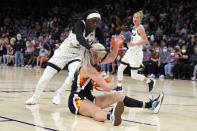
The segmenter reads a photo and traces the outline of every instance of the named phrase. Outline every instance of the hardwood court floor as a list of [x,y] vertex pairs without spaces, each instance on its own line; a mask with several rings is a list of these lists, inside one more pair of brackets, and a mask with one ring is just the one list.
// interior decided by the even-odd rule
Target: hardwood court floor
[[[93,119],[81,116],[76,116],[71,114],[67,106],[67,102],[69,93],[69,88],[64,92],[62,104],[57,106],[52,104],[52,99],[55,94],[56,89],[63,83],[67,75],[67,71],[62,71],[53,78],[47,86],[43,94],[41,95],[40,104],[31,106],[26,106],[25,101],[32,96],[36,84],[44,70],[39,70],[16,67],[6,67],[0,66],[0,131],[54,131],[58,130],[63,131],[161,131],[197,131],[197,82],[178,80],[157,80],[156,84],[157,88],[150,94],[148,91],[147,85],[141,82],[130,79],[128,76],[124,76],[124,94],[137,99],[147,101],[153,96],[157,96],[158,91],[164,90],[165,97],[159,114],[154,114],[149,110],[125,107],[122,124],[118,127],[113,127],[110,121],[103,123],[94,121]],[[115,85],[116,76],[112,74],[111,78],[114,85]],[[102,92],[96,92],[97,94]]]

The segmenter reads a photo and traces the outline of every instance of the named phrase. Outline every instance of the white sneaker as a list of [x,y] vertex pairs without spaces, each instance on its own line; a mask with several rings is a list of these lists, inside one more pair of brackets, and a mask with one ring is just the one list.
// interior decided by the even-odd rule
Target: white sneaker
[[55,93],[57,94],[53,97],[53,104],[59,105],[61,102],[61,95],[59,93]]
[[194,77],[191,78],[192,81],[195,81],[196,79],[195,75]]
[[39,99],[34,96],[31,97],[31,98],[26,101],[26,105],[34,105],[38,103],[39,101]]
[[160,75],[159,78],[160,79],[164,79],[164,75]]

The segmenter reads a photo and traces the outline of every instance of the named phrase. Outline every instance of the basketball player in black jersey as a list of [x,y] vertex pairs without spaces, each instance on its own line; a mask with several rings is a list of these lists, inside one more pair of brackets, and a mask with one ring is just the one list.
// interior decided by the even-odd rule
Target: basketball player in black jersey
[[[85,51],[82,57],[82,61],[81,65],[77,70],[74,76],[74,79],[71,88],[71,92],[69,98],[68,105],[71,112],[75,114],[78,114],[89,117],[92,117],[94,120],[103,122],[106,120],[111,120],[113,125],[116,126],[120,125],[122,120],[121,116],[124,110],[124,106],[130,107],[143,108],[147,108],[151,110],[155,113],[158,113],[160,109],[161,104],[163,100],[164,94],[162,93],[155,99],[148,102],[144,102],[133,99],[118,92],[114,92],[110,94],[95,96],[92,95],[93,86],[92,85],[92,81],[96,82],[99,86],[100,85],[103,90],[109,92],[113,89],[111,84],[106,82],[100,75],[97,70],[94,66],[98,63],[104,64],[112,62],[116,58],[118,50],[119,43],[123,42],[124,38],[120,35],[116,37],[115,38],[115,45],[110,55],[106,56],[106,54],[105,47],[101,44],[97,43],[97,44],[92,45],[95,50],[96,54],[92,56],[88,50],[85,50]],[[115,103],[117,103],[116,104],[112,110],[108,112],[101,110],[108,107]]]

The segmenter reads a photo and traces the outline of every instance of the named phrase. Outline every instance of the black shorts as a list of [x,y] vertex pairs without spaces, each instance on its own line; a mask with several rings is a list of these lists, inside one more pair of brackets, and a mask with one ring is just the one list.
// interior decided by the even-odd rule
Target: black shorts
[[83,95],[79,93],[71,93],[69,97],[68,104],[68,106],[70,110],[73,114],[79,115],[78,109],[79,109],[81,101],[85,99],[87,99],[93,102],[94,104],[95,98],[91,93],[87,93],[84,95]]

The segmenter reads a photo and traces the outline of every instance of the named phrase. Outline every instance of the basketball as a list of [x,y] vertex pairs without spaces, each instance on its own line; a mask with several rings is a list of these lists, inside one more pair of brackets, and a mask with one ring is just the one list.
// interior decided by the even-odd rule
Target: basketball
[[[107,83],[110,83],[111,81],[110,76],[109,78],[109,74],[108,76],[107,74],[103,72],[99,72],[99,73],[104,79]],[[93,81],[92,82],[92,86],[98,91],[103,91],[103,90],[100,86],[100,85]]]

